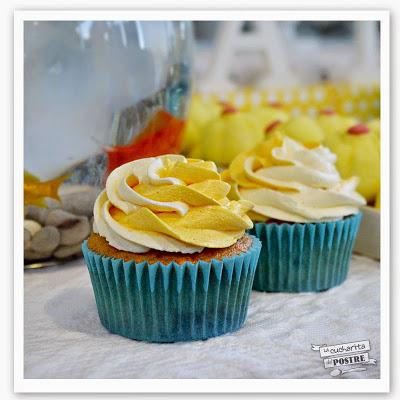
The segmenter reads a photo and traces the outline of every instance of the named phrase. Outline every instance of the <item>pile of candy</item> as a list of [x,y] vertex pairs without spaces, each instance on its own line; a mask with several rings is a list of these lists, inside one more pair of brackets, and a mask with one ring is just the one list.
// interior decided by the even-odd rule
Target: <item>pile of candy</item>
[[29,204],[25,205],[24,214],[24,256],[25,262],[30,262],[52,258],[63,259],[81,255],[81,244],[90,234],[92,230],[92,213],[94,202],[99,192],[98,189],[89,186],[77,185],[60,188],[59,192],[59,201],[47,199],[47,207]]
[[247,106],[240,108],[235,107],[229,103],[212,100],[205,101],[199,97],[194,97],[183,136],[183,153],[191,157],[212,160],[222,167],[227,166],[237,154],[252,148],[269,136],[279,132],[301,142],[309,148],[323,144],[331,149],[337,156],[337,167],[341,175],[345,178],[357,175],[360,179],[358,190],[367,200],[369,204],[374,204],[379,208],[380,172],[380,119],[375,119],[362,123],[355,118],[347,115],[341,115],[330,109],[323,109],[315,118],[304,115],[291,116],[279,103],[271,103],[259,106]]

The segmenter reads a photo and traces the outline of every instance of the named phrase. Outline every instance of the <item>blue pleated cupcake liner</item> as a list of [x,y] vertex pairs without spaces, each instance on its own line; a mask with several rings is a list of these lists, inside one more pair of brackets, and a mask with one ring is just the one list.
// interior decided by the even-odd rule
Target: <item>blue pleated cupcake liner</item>
[[253,290],[272,292],[313,292],[322,291],[340,285],[347,277],[350,259],[362,216],[361,212],[355,215],[337,221],[316,223],[295,224],[257,223],[248,233],[257,237],[262,241],[262,247],[253,284]]
[[103,326],[111,332],[131,339],[154,342],[167,342],[201,340],[238,330],[244,324],[247,314],[248,304],[261,247],[260,241],[252,236],[253,241],[249,250],[238,255],[208,262],[202,261],[195,263],[186,262],[181,265],[173,262],[166,265],[160,262],[151,264],[144,262],[125,261],[100,255],[90,250],[86,241],[82,244],[83,253],[90,275],[99,316]]

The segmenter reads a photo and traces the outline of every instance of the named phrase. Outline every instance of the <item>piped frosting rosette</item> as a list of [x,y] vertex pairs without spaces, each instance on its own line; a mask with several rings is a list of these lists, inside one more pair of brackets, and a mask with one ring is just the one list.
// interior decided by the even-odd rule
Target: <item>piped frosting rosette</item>
[[227,195],[231,186],[222,180],[214,163],[193,159],[188,159],[179,155],[167,155],[133,161],[114,170],[108,177],[105,190],[98,196],[94,208],[94,231],[106,239],[110,245],[120,250],[138,253],[143,253],[153,249],[170,252],[193,253],[202,251],[204,247],[213,248],[224,248],[233,245],[253,224],[246,214],[252,207],[251,203],[245,200],[229,201]]
[[271,137],[253,150],[242,153],[234,159],[228,170],[224,172],[224,179],[232,184],[232,197],[250,201],[255,204],[251,214],[252,219],[262,221],[269,219],[291,222],[304,223],[336,220],[357,213],[360,206],[366,204],[365,200],[356,190],[359,180],[356,176],[347,180],[342,180],[335,166],[336,156],[327,148],[322,146],[307,148],[300,143],[288,137],[278,134]]

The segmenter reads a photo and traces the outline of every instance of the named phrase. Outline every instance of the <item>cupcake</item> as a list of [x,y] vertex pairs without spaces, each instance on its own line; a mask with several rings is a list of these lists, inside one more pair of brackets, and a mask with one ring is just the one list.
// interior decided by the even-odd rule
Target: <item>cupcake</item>
[[254,225],[246,213],[252,208],[252,204],[245,200],[231,201],[226,197],[231,186],[222,180],[214,163],[191,159],[178,155],[167,155],[158,157],[142,159],[128,163],[114,170],[108,177],[105,190],[98,196],[94,208],[94,233],[83,245],[83,252],[89,271],[101,323],[111,332],[133,339],[157,342],[168,342],[205,339],[239,329],[245,322],[250,294],[261,246],[259,239],[244,233]]
[[262,248],[253,288],[260,291],[289,292],[322,291],[341,284],[346,278],[353,246],[361,219],[359,207],[365,204],[364,198],[356,192],[358,177],[342,180],[335,166],[336,156],[328,149],[322,146],[307,148],[302,144],[286,136],[275,135],[254,149],[241,154],[233,161],[224,176],[232,184],[231,198],[248,200],[254,204],[251,216],[257,222],[250,232],[262,241]]

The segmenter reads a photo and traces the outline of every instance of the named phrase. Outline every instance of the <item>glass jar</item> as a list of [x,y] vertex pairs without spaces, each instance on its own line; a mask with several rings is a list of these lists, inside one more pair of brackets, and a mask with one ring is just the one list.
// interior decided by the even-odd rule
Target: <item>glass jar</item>
[[37,21],[24,23],[24,213],[24,255],[26,268],[34,268],[64,261],[81,254],[81,244],[90,234],[93,224],[93,205],[109,173],[121,164],[140,158],[179,152],[187,105],[191,87],[191,62],[192,28],[190,22],[167,21]]
[[104,182],[104,174],[123,163],[139,158],[162,154],[179,152],[181,135],[190,89],[192,31],[191,22],[159,21],[39,21],[24,23],[24,63],[25,85],[24,91],[25,145],[25,169],[42,179],[50,179],[66,172],[71,173],[70,182],[100,185]]

